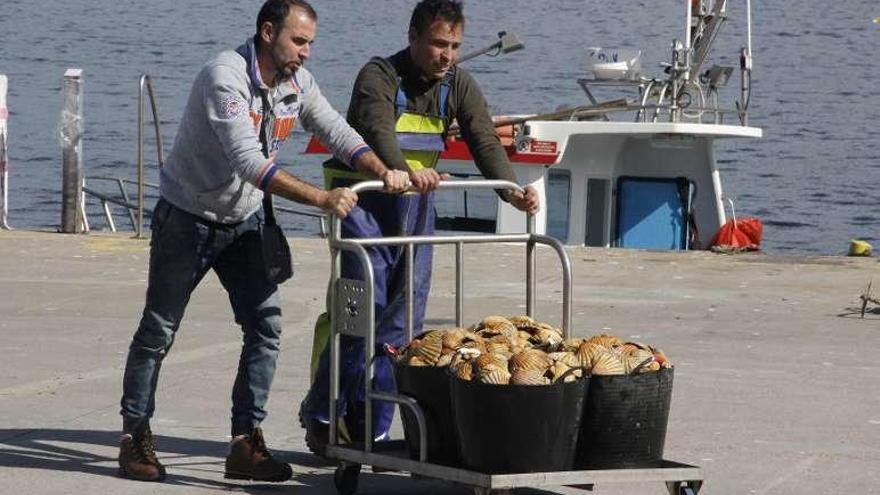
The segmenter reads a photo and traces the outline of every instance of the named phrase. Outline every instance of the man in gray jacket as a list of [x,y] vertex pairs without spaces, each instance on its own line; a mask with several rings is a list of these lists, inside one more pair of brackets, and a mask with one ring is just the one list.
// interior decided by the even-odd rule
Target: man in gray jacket
[[174,146],[160,174],[160,198],[153,212],[149,276],[145,307],[139,326],[131,342],[123,382],[121,406],[123,429],[119,458],[120,474],[143,481],[161,481],[166,471],[157,458],[149,421],[154,411],[154,399],[161,362],[170,349],[191,294],[207,271],[213,268],[227,292],[238,324],[242,326],[243,344],[232,396],[231,426],[232,442],[225,466],[226,478],[284,481],[292,476],[291,466],[273,459],[268,451],[259,425],[266,416],[265,406],[275,370],[281,331],[281,312],[277,285],[266,277],[262,261],[260,209],[264,194],[274,194],[294,201],[315,205],[344,218],[357,202],[357,196],[346,187],[324,191],[285,172],[275,162],[275,155],[299,118],[307,130],[318,135],[341,161],[384,181],[386,192],[400,192],[408,186],[407,173],[388,170],[362,139],[326,101],[310,73],[303,66],[316,32],[317,15],[306,0],[267,0],[258,14],[256,35],[234,51],[223,52],[204,66],[193,84]]

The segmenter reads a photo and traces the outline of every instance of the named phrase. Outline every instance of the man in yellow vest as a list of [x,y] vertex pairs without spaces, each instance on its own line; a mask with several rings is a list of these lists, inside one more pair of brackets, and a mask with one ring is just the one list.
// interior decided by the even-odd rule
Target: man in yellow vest
[[[456,120],[480,170],[486,178],[516,181],[516,177],[497,135],[480,88],[466,71],[455,66],[462,40],[465,19],[459,0],[422,0],[413,11],[408,34],[409,46],[388,58],[373,58],[362,68],[355,82],[347,119],[389,168],[407,172],[419,194],[391,195],[380,193],[361,193],[358,204],[342,222],[342,237],[375,238],[385,236],[433,234],[435,218],[433,191],[443,178],[434,168],[445,145],[445,136],[451,122]],[[403,248],[395,247],[370,247],[369,255],[373,264],[377,346],[402,344],[405,339],[405,291]],[[316,328],[315,353],[321,352],[312,386],[301,407],[300,417],[306,429],[306,441],[312,451],[322,456],[327,439],[329,408],[329,349],[325,348],[328,321],[325,315]],[[339,411],[345,419],[345,428],[355,441],[363,438],[363,414],[364,344],[362,339],[342,336]],[[417,246],[414,256],[414,332],[421,332],[430,281],[432,262],[432,246]],[[370,178],[335,159],[325,163],[325,184],[326,188],[346,186]],[[372,429],[378,440],[386,436],[394,414],[394,404],[374,401]],[[391,361],[380,349],[375,366],[374,389],[392,391],[394,384]],[[536,190],[527,186],[525,194],[504,192],[501,197],[520,210],[535,213],[540,206]],[[363,279],[361,264],[349,253],[343,253],[342,274],[345,278]]]

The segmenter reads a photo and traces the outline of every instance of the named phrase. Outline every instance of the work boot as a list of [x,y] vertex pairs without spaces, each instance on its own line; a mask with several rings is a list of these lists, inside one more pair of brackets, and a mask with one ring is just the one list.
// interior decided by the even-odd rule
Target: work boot
[[322,458],[326,458],[326,447],[329,440],[329,424],[325,423],[313,418],[305,418],[300,411],[299,416],[300,425],[305,429],[305,439],[306,445],[310,452]]
[[234,438],[230,446],[230,452],[226,459],[225,466],[225,478],[274,482],[281,482],[289,480],[293,476],[292,468],[286,463],[275,460],[267,449],[261,428],[256,427],[250,435],[241,435]]
[[166,473],[164,466],[159,462],[155,452],[155,442],[149,427],[130,434],[122,435],[118,460],[120,476],[141,481],[161,481],[165,479]]

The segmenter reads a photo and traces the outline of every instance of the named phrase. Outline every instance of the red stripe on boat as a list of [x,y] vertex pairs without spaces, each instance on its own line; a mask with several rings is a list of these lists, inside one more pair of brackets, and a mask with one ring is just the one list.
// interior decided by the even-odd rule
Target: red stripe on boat
[[[518,153],[513,145],[504,147],[511,162],[522,164],[547,165],[556,163],[559,154]],[[457,140],[446,140],[447,149],[440,154],[440,159],[451,160],[455,160],[474,161],[466,142]],[[330,154],[329,149],[325,146],[313,135],[305,150],[304,154],[321,154],[325,155]]]

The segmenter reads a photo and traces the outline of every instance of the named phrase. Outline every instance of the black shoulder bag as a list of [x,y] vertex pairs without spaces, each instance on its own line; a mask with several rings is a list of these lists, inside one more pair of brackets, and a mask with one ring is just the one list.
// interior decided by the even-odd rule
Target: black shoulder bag
[[[264,191],[263,207],[265,219],[260,231],[262,243],[262,255],[264,268],[267,279],[279,285],[293,276],[292,256],[289,245],[282,229],[276,222],[272,200],[272,196],[268,191]],[[264,156],[268,157],[267,115],[268,100],[265,94],[261,94],[263,103],[263,117],[261,123],[259,138],[261,142]]]

